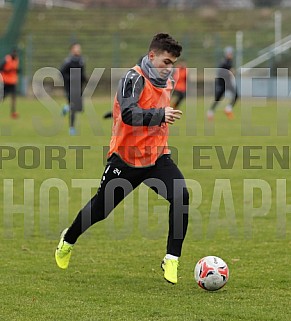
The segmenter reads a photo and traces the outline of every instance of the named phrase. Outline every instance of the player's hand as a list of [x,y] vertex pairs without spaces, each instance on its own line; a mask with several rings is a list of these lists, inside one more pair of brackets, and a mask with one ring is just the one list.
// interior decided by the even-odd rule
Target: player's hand
[[174,124],[175,121],[181,118],[182,112],[183,111],[176,109],[171,108],[173,107],[166,107],[165,110],[165,122],[169,124]]

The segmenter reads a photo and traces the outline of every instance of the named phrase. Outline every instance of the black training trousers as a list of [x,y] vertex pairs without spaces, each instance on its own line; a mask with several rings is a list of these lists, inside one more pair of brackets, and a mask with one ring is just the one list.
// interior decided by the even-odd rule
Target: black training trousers
[[113,155],[108,161],[100,183],[99,189],[96,194],[79,213],[65,235],[65,241],[73,245],[80,235],[86,231],[92,225],[106,218],[115,207],[131,192],[143,182],[164,198],[170,203],[169,214],[169,227],[167,245],[167,253],[177,256],[181,255],[182,244],[186,234],[188,222],[189,200],[189,196],[184,177],[169,155],[164,155],[157,160],[154,166],[143,168],[134,168],[127,165],[116,155]]
[[237,89],[230,81],[225,84],[224,80],[219,78],[217,78],[215,84],[215,99],[210,109],[214,111],[216,108],[219,102],[227,90],[231,92],[231,99],[230,104],[233,108],[238,98],[238,94]]

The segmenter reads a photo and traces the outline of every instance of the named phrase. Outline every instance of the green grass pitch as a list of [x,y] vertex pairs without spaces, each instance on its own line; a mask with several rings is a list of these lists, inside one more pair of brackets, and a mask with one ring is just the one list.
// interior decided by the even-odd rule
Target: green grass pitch
[[[211,102],[210,98],[195,100],[191,98],[182,106],[183,118],[172,127],[169,143],[172,147],[173,155],[188,182],[191,199],[189,228],[180,261],[178,285],[174,286],[164,282],[160,264],[165,252],[167,225],[167,203],[142,186],[121,204],[108,219],[94,226],[80,238],[74,249],[69,268],[65,271],[58,269],[54,260],[54,253],[61,229],[71,222],[84,202],[95,192],[104,167],[104,154],[109,143],[112,120],[102,120],[102,114],[110,109],[110,98],[96,98],[86,101],[86,112],[78,116],[78,136],[68,136],[68,120],[60,116],[63,99],[45,104],[34,99],[19,98],[17,103],[21,118],[15,120],[9,119],[9,101],[0,105],[1,180],[0,263],[0,320],[19,321],[158,321],[272,321],[289,321],[291,317],[290,300],[290,244],[291,240],[290,211],[290,143],[291,123],[289,115],[290,101],[242,99],[235,109],[235,120],[229,121],[223,113],[224,102],[219,105],[213,124],[205,120],[205,110]],[[193,270],[196,262],[205,255],[218,255],[227,262],[230,270],[230,280],[224,288],[216,292],[203,291],[194,281]]]

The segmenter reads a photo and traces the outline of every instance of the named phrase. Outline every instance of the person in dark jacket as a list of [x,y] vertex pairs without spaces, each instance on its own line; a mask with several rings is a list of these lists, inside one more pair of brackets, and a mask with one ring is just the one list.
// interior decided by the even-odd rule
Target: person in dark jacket
[[71,45],[70,54],[64,61],[60,69],[62,75],[64,80],[64,88],[66,97],[68,101],[68,105],[64,106],[62,111],[63,115],[69,114],[69,131],[70,135],[76,135],[75,123],[76,117],[76,113],[83,111],[83,103],[82,90],[83,86],[86,81],[85,70],[85,64],[81,54],[81,46],[78,42]]
[[217,76],[215,80],[215,99],[213,103],[209,109],[207,114],[208,120],[213,120],[215,111],[219,102],[227,90],[231,93],[231,100],[229,104],[225,107],[224,111],[226,115],[230,120],[234,118],[233,112],[233,108],[237,100],[238,96],[237,90],[236,86],[234,82],[234,77],[232,68],[233,68],[233,47],[226,47],[224,50],[224,59],[220,64],[218,68]]

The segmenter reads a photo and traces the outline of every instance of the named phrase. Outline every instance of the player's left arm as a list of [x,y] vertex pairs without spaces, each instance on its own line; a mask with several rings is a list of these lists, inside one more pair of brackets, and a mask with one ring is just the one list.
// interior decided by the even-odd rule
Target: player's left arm
[[145,81],[142,75],[141,75],[134,70],[130,70],[125,77],[121,79],[118,89],[117,93],[117,97],[121,110],[121,114],[123,122],[131,126],[158,126],[165,121],[165,112],[164,108],[154,108],[146,109],[142,108],[139,104],[139,100],[145,85]]

